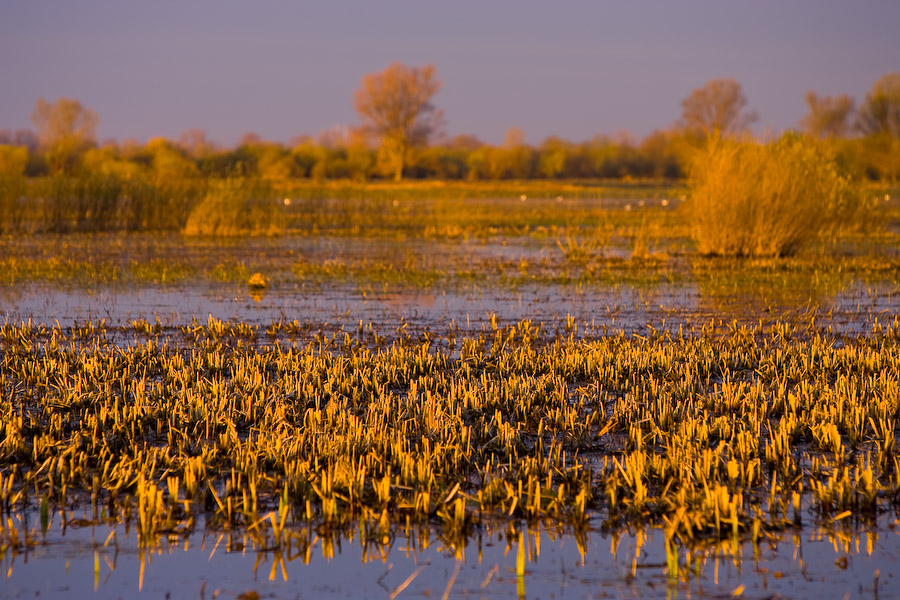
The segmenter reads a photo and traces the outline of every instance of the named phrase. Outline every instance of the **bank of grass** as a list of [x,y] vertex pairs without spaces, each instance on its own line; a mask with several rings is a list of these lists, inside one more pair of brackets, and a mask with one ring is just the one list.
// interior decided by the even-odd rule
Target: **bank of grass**
[[402,216],[411,203],[440,203],[452,215],[463,200],[560,199],[567,202],[631,198],[660,198],[682,192],[680,182],[659,180],[637,181],[601,181],[403,182],[399,183],[350,181],[270,180],[237,176],[223,179],[194,177],[164,178],[146,175],[122,176],[118,175],[72,174],[29,179],[22,176],[0,174],[0,232],[13,233],[125,231],[181,231],[202,235],[264,235],[280,232],[282,227],[305,229],[342,224],[346,227],[384,224]]
[[852,225],[861,207],[861,195],[840,172],[834,158],[824,144],[808,138],[787,135],[776,141],[765,144],[749,140],[715,138],[695,157],[690,170],[690,218],[699,251],[706,254],[761,257],[770,256],[781,257],[795,255],[803,246],[816,240],[822,235]]
[[[487,183],[445,182],[373,183],[333,182],[326,184],[305,183],[283,189],[289,204],[286,211],[290,230],[305,235],[321,234],[359,236],[397,235],[448,238],[492,237],[499,235],[545,235],[550,231],[571,227],[628,226],[641,221],[638,212],[619,210],[630,204],[645,211],[656,210],[663,216],[678,204],[685,191],[675,182],[575,182],[528,181]],[[659,210],[663,199],[670,210]]]
[[533,199],[563,198],[581,200],[596,200],[606,198],[642,199],[652,197],[672,197],[683,193],[684,183],[678,180],[653,179],[639,180],[626,179],[622,180],[508,180],[471,182],[461,181],[441,181],[411,180],[402,182],[337,180],[328,181],[300,180],[283,180],[275,182],[278,188],[294,198],[314,200],[352,200],[367,199],[371,200],[476,199],[517,199],[524,195]]
[[[648,233],[685,241],[700,229],[714,231],[720,242],[696,238],[701,252],[787,254],[803,246],[799,241],[775,242],[795,238],[779,230],[776,222],[754,222],[746,216],[761,215],[806,231],[822,231],[795,216],[796,203],[787,202],[785,210],[758,202],[765,192],[755,179],[739,186],[721,161],[716,174],[709,173],[705,185],[695,178],[694,211],[683,211],[681,205],[687,191],[683,181],[618,181],[379,182],[284,180],[264,181],[238,177],[223,180],[61,176],[33,179],[4,177],[0,183],[0,230],[10,234],[51,232],[148,231],[183,231],[189,235],[232,236],[287,234],[363,237],[395,236],[463,239],[526,235],[564,241],[572,229],[613,232],[629,228],[643,244]],[[856,216],[883,209],[883,198],[897,198],[898,190],[890,188],[864,189],[862,196],[866,201]],[[737,214],[726,218],[713,179],[742,198]],[[815,216],[833,223],[835,211],[822,208]],[[810,173],[781,179],[818,181]],[[742,238],[742,229],[753,229],[751,242]],[[762,172],[746,170],[745,180]]]
[[81,176],[55,175],[36,179],[10,177],[0,178],[0,231],[14,234],[52,232],[57,233],[119,231],[155,231],[176,230],[182,226],[191,210],[203,193],[205,182],[193,179],[168,179],[164,178],[87,175]]

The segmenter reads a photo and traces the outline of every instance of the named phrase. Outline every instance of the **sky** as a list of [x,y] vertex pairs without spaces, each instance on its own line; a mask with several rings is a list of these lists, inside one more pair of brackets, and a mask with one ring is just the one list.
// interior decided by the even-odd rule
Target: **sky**
[[445,135],[472,134],[491,144],[501,142],[508,127],[519,126],[533,145],[552,135],[575,141],[627,131],[637,139],[673,124],[680,116],[682,99],[714,77],[732,77],[742,85],[750,109],[759,113],[757,133],[771,133],[794,127],[807,110],[804,96],[809,89],[821,95],[848,94],[860,101],[878,77],[900,68],[900,0],[515,0],[335,0],[307,1],[157,0],[148,3],[117,0],[0,0],[0,129],[31,128],[30,116],[37,99],[75,98],[99,115],[98,139],[145,140],[158,135],[174,139],[188,129],[204,129],[210,139],[230,147],[247,131],[276,142],[359,122],[352,98],[364,74],[380,71],[396,60],[412,66],[434,63],[443,86],[433,103],[445,113]]

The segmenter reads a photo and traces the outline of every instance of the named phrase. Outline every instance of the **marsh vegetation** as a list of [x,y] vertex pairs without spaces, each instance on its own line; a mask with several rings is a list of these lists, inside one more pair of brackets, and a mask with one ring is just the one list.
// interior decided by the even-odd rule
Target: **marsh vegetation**
[[[124,564],[146,567],[174,545],[251,555],[245,571],[283,580],[301,564],[334,559],[358,546],[364,564],[413,555],[410,577],[429,560],[467,561],[478,574],[463,572],[457,585],[489,594],[495,585],[538,586],[539,558],[565,543],[579,551],[565,559],[587,568],[601,547],[624,539],[631,550],[612,586],[640,580],[642,564],[654,564],[660,591],[718,586],[718,564],[765,563],[766,549],[816,531],[845,561],[862,536],[875,554],[898,513],[900,458],[895,443],[900,394],[897,310],[898,212],[892,190],[867,189],[869,217],[820,231],[789,258],[715,257],[698,253],[682,188],[662,186],[611,187],[549,184],[505,188],[480,184],[320,185],[293,188],[275,207],[284,230],[275,236],[81,233],[5,237],[0,271],[9,299],[0,333],[2,557],[9,582],[17,585],[25,557],[51,553],[58,540],[92,531],[93,583],[116,572],[116,547],[130,548]],[[174,316],[116,310],[133,292],[179,296],[212,294],[243,298],[236,318],[215,318],[198,310]],[[362,595],[383,596],[427,582],[437,592],[453,589],[455,575],[415,581],[383,575]],[[108,311],[86,320],[27,299],[93,297]],[[390,312],[330,310],[337,297],[393,303]],[[760,582],[746,574],[722,580],[725,593]],[[519,298],[517,310],[496,310],[503,294]],[[493,548],[507,549],[511,572],[490,570],[505,560]]]
[[554,333],[528,321],[472,333],[400,332],[390,341],[368,323],[336,335],[311,331],[295,323],[274,323],[265,328],[213,320],[169,330],[143,321],[116,328],[91,323],[67,329],[11,324],[2,327],[3,444],[2,553],[12,569],[16,556],[34,552],[52,520],[78,527],[124,524],[135,533],[138,549],[150,550],[200,531],[238,536],[277,565],[289,557],[310,557],[313,530],[323,545],[356,532],[365,553],[384,554],[398,538],[426,549],[431,535],[458,557],[485,531],[506,531],[507,545],[522,545],[521,527],[565,527],[576,540],[598,530],[607,534],[652,528],[663,536],[670,585],[700,577],[707,558],[775,540],[809,526],[851,525],[874,532],[885,516],[896,517],[900,484],[895,438],[900,395],[897,319],[857,336],[826,335],[810,320],[804,325],[778,321],[756,327],[705,324],[673,334],[576,336],[576,324]]

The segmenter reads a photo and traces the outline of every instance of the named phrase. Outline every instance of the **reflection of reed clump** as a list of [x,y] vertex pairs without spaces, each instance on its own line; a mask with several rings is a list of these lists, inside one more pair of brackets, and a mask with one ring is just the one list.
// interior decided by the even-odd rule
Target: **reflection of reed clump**
[[[578,528],[595,519],[611,530],[643,523],[663,527],[669,542],[691,545],[706,540],[753,539],[807,520],[849,518],[872,522],[879,511],[894,510],[900,497],[900,457],[894,442],[900,406],[900,323],[839,344],[781,322],[766,328],[701,329],[676,335],[663,331],[645,337],[620,334],[593,340],[546,334],[528,321],[466,337],[454,331],[401,336],[389,346],[368,327],[329,336],[290,326],[270,327],[268,339],[255,326],[211,320],[173,331],[138,322],[126,331],[91,324],[70,329],[8,324],[2,327],[0,505],[5,512],[41,503],[50,511],[73,505],[102,506],[110,518],[133,522],[144,545],[166,532],[190,531],[200,516],[210,528],[264,535],[269,547],[280,547],[294,526],[313,523],[327,531],[362,523],[379,540],[401,522],[438,525],[449,538],[464,539],[488,519],[548,519]],[[28,541],[6,532],[2,544],[15,551]],[[128,345],[110,343],[127,335]]]
[[[697,281],[703,304],[724,317],[742,320],[749,315],[764,314],[773,310],[785,310],[789,308],[827,306],[840,293],[847,289],[853,281],[852,270],[839,262],[835,268],[823,269],[816,263],[806,259],[734,259],[718,257],[714,258],[698,258],[692,261],[692,273]],[[864,274],[865,264],[856,264],[856,269]]]
[[[434,550],[456,561],[457,571],[462,564],[494,565],[479,575],[481,589],[496,593],[512,583],[499,574],[498,553],[515,560],[516,589],[523,598],[527,587],[543,578],[529,571],[540,559],[542,550],[551,554],[573,541],[580,555],[582,568],[596,569],[597,564],[628,569],[626,578],[633,580],[643,571],[645,578],[658,579],[657,570],[666,572],[668,586],[700,586],[709,595],[710,587],[723,584],[716,575],[736,562],[753,560],[755,568],[746,572],[773,592],[782,586],[794,587],[793,577],[802,576],[808,567],[847,569],[849,560],[890,555],[875,530],[860,531],[844,517],[805,530],[801,536],[798,530],[764,532],[759,538],[736,544],[734,539],[707,539],[681,545],[667,537],[664,530],[637,525],[626,531],[597,532],[581,527],[564,526],[549,519],[505,522],[483,520],[478,535],[468,539],[425,523],[361,520],[349,527],[324,529],[312,522],[285,522],[281,511],[272,511],[243,531],[203,530],[201,520],[194,531],[180,526],[149,538],[150,545],[139,546],[136,557],[128,550],[135,542],[128,529],[107,518],[83,519],[78,510],[62,508],[55,512],[44,512],[43,503],[39,522],[29,521],[22,510],[0,521],[0,560],[7,578],[14,577],[24,562],[16,560],[26,544],[42,543],[44,552],[71,528],[111,526],[112,530],[103,544],[94,543],[94,590],[120,568],[128,574],[135,559],[139,564],[137,587],[142,590],[155,554],[176,554],[176,560],[205,564],[219,553],[242,553],[249,559],[236,575],[241,579],[268,574],[268,580],[302,581],[304,571],[288,570],[289,563],[309,564],[319,557],[331,562],[344,554],[343,566],[361,559],[362,566],[370,562],[387,563],[387,569],[375,582],[394,597],[432,561]],[[404,582],[398,577],[385,580],[395,562],[403,569],[405,560],[419,565]],[[644,561],[660,536],[664,539],[665,564],[648,564]],[[810,542],[828,542],[828,563],[809,553]],[[570,586],[597,586],[597,580],[582,579],[578,563]],[[443,585],[447,572],[433,567],[423,577]],[[444,588],[452,591],[456,577],[451,575]],[[831,553],[843,554],[831,566]],[[156,577],[167,576],[156,568]],[[878,569],[873,582],[878,587]],[[774,571],[764,565],[781,567]]]

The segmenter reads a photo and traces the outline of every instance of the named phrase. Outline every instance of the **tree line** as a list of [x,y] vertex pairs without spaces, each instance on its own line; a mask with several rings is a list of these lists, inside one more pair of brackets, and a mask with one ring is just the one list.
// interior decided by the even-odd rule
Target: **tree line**
[[[326,131],[315,137],[303,136],[284,144],[264,140],[247,133],[236,147],[226,148],[210,141],[202,130],[190,130],[176,140],[154,138],[142,145],[135,142],[96,142],[97,114],[74,99],[38,100],[31,118],[36,130],[0,131],[0,176],[89,175],[128,179],[141,177],[172,178],[250,176],[268,179],[398,179],[498,180],[502,179],[683,178],[692,151],[711,137],[744,137],[759,115],[750,110],[740,84],[731,78],[713,79],[684,98],[680,120],[637,141],[625,133],[597,136],[579,143],[552,136],[537,145],[528,145],[520,127],[509,128],[501,145],[485,144],[473,135],[443,136],[444,116],[432,101],[441,87],[434,65],[413,68],[396,62],[383,71],[364,76],[353,102],[360,117],[360,125]],[[811,90],[806,96],[808,112],[800,121],[795,132],[827,141],[844,172],[860,180],[895,181],[900,179],[900,71],[879,77],[858,107],[850,95],[821,96]]]

